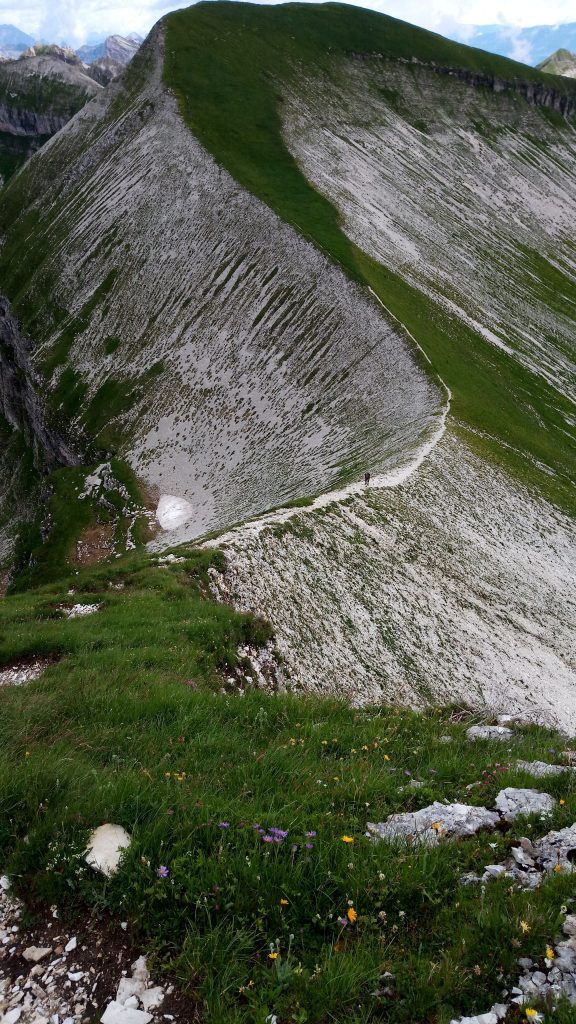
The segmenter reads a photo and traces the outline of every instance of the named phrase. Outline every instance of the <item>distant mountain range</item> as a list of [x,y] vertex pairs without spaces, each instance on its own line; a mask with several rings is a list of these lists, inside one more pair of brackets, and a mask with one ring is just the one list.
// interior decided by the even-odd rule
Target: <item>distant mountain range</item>
[[[120,35],[111,35],[88,45],[83,45],[74,51],[86,65],[102,59],[109,59],[124,65],[133,57],[143,40],[138,34],[132,33],[125,37]],[[39,43],[46,44],[47,40],[39,40],[14,26],[8,24],[0,25],[0,59],[16,59]]]
[[34,38],[12,25],[6,24],[0,25],[0,55],[15,57],[27,50],[35,42]]
[[458,26],[452,31],[445,32],[449,37],[475,47],[531,65],[539,65],[560,48],[576,52],[576,22],[556,25],[544,25],[525,28],[499,25],[477,26]]

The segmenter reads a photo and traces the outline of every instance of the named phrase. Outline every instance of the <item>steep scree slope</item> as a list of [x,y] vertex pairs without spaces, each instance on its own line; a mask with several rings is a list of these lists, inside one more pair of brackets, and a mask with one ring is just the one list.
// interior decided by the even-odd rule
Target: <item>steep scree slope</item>
[[286,500],[326,488],[371,466],[388,468],[410,457],[435,429],[447,399],[444,389],[423,366],[415,347],[383,315],[375,300],[216,165],[182,122],[175,99],[162,84],[162,33],[158,30],[134,60],[124,80],[87,106],[9,185],[0,217],[7,239],[0,255],[0,280],[25,331],[34,341],[33,365],[48,381],[48,398],[56,419],[77,395],[74,427],[97,445],[115,448],[152,487],[187,498],[194,506],[191,534],[233,523]]

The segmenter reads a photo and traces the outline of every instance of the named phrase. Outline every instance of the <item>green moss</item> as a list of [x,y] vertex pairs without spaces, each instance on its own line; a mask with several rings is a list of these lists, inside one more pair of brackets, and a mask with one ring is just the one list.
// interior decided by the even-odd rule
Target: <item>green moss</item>
[[118,275],[117,269],[112,269],[85,303],[79,313],[69,321],[52,347],[42,366],[42,371],[47,377],[51,377],[57,367],[65,363],[75,339],[88,328],[93,314],[103,300],[110,292]]

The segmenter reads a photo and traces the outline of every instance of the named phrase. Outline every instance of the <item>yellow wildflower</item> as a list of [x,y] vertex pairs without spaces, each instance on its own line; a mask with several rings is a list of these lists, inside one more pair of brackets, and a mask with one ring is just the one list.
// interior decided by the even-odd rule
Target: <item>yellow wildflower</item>
[[353,843],[354,841],[353,837],[347,836],[349,835],[345,835],[343,836],[342,837],[342,841],[348,844]]
[[432,825],[432,827],[436,833],[438,833],[441,827],[439,822],[434,822]]
[[268,954],[268,958],[272,960],[274,960],[278,958],[278,952],[271,952]]
[[289,905],[289,901],[287,899],[281,898],[280,900],[280,904],[281,906],[285,906]]
[[565,805],[565,801],[564,799],[560,799],[559,802],[560,806],[564,806]]
[[352,907],[350,907],[347,912],[347,916],[349,920],[352,924],[355,923],[355,922],[357,918],[357,914],[356,910]]
[[538,1018],[539,1014],[536,1010],[530,1007],[525,1007],[524,1010],[526,1016],[529,1020]]
[[384,756],[384,760],[386,761],[390,761],[390,759],[389,755],[385,753]]
[[25,751],[25,756],[27,759],[30,755],[30,751]]
[[562,869],[561,864],[559,863],[557,863],[554,868],[554,872],[557,873],[561,873]]
[[554,949],[550,946],[546,946],[546,959],[551,960],[555,959],[555,953]]
[[520,923],[520,927],[521,931],[525,934],[529,932],[531,929],[531,927],[526,920],[521,920]]

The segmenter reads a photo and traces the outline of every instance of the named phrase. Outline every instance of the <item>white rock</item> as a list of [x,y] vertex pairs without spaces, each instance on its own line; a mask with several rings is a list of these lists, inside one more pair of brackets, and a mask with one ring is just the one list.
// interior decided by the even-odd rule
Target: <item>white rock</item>
[[15,1024],[19,1020],[22,1013],[22,1007],[15,1007],[4,1014],[1,1020],[1,1024]]
[[497,814],[484,808],[457,803],[445,805],[437,801],[427,807],[415,812],[393,814],[383,823],[367,823],[367,834],[370,838],[391,841],[398,839],[405,839],[411,841],[420,841],[432,844],[436,843],[444,836],[453,837],[473,835],[483,828],[494,828],[499,819]]
[[562,927],[565,934],[571,936],[576,936],[576,915],[567,915]]
[[456,1020],[452,1020],[449,1024],[497,1024],[501,1019],[505,1018],[508,1009],[506,1005],[502,1004],[495,1004],[489,1012],[469,1017],[463,1017]]
[[497,878],[502,876],[506,874],[506,869],[504,865],[493,864],[487,865],[484,871],[484,879],[491,878]]
[[68,972],[67,977],[72,981],[78,981],[82,979],[84,975],[84,971],[79,971],[75,972]]
[[92,832],[85,857],[86,862],[95,869],[108,876],[112,875],[117,870],[123,851],[130,846],[131,837],[122,826],[111,824],[106,824],[97,828]]
[[152,1015],[148,1012],[137,1009],[127,1007],[113,1000],[108,1006],[100,1019],[101,1024],[148,1024],[152,1019]]
[[141,980],[146,986],[149,980],[149,973],[147,967],[146,956],[140,956],[132,965],[131,969],[132,969],[133,978]]
[[124,1005],[125,1007],[130,1008],[138,1009],[139,1005],[139,1001],[137,995],[131,995],[125,1000]]
[[25,960],[36,963],[52,952],[52,947],[41,947],[31,946],[23,951],[22,955]]
[[9,877],[3,874],[0,878],[0,888],[5,891],[8,891],[10,888],[10,883]]
[[68,619],[72,619],[81,618],[95,613],[102,607],[101,602],[97,604],[77,604],[69,608],[63,606],[61,609]]
[[561,774],[571,770],[568,765],[562,765],[550,764],[540,761],[527,762],[519,759],[516,763],[517,769],[525,772],[535,777],[543,777]]
[[140,979],[123,977],[120,981],[117,990],[116,997],[116,1001],[121,1004],[125,1004],[129,998],[135,996],[140,999],[145,989],[145,983]]
[[469,740],[506,740],[512,738],[513,734],[512,730],[506,727],[499,725],[494,726],[472,726],[467,730],[466,735]]
[[72,937],[68,942],[64,948],[66,953],[73,951],[77,946],[77,941],[76,937]]
[[520,815],[527,816],[533,814],[550,814],[556,805],[556,801],[548,794],[531,789],[519,789],[512,787],[508,787],[500,791],[496,798],[496,806],[501,812],[506,821],[512,821]]
[[165,997],[164,990],[159,986],[158,986],[145,990],[142,995],[141,1000],[144,1010],[153,1010],[158,1008],[162,1003]]

